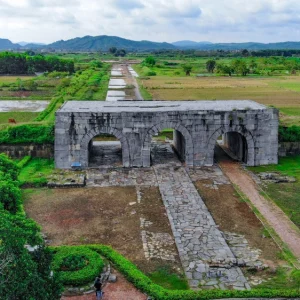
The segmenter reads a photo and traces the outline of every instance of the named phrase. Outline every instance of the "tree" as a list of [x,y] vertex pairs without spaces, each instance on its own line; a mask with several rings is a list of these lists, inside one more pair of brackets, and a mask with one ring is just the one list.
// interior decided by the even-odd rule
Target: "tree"
[[213,59],[211,59],[207,61],[206,64],[206,68],[209,73],[213,73],[216,66],[216,61]]
[[156,63],[156,61],[154,57],[153,56],[149,56],[143,61],[143,65],[144,64],[148,66],[153,67]]
[[113,47],[109,48],[109,51],[111,54],[115,54],[117,52],[117,48],[116,47]]
[[233,71],[231,66],[221,63],[219,64],[217,64],[216,69],[217,73],[220,74],[228,74],[230,76],[232,75]]
[[248,50],[247,49],[243,49],[242,52],[241,51],[243,57],[248,57],[250,54]]
[[186,76],[190,76],[192,70],[192,66],[190,65],[185,64],[183,65],[182,66],[183,69],[186,74]]
[[0,204],[1,202],[3,208],[8,211],[14,214],[19,210],[21,203],[21,192],[19,188],[16,183],[10,180],[1,180],[0,183]]
[[121,56],[119,57],[125,57],[127,53],[126,50],[122,49],[119,49],[113,54],[117,57]]
[[231,66],[235,73],[244,76],[246,76],[250,71],[245,61],[241,59],[235,59],[234,61],[233,59]]
[[[4,211],[0,211],[0,289],[0,299],[28,299],[43,300],[60,299],[62,287],[57,274],[51,275],[50,265],[52,258],[51,252],[45,248],[36,223],[32,220],[20,215],[16,216]],[[34,251],[29,251],[26,245],[36,246]]]

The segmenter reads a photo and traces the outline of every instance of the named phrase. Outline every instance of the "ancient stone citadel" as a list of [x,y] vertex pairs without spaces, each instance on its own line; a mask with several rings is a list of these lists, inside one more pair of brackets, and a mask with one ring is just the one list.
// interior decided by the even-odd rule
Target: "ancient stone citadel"
[[102,134],[111,134],[121,141],[122,149],[123,167],[149,167],[151,162],[150,157],[150,147],[152,137],[162,130],[167,128],[174,129],[174,147],[181,158],[187,166],[208,166],[213,165],[214,151],[218,138],[222,136],[224,144],[241,160],[249,166],[276,164],[278,160],[278,111],[252,101],[159,101],[152,102],[140,101],[105,102],[83,101],[69,101],[56,114],[55,143],[55,163],[57,168],[66,169],[71,168],[72,164],[77,163],[84,168],[89,167],[89,154],[93,137]]

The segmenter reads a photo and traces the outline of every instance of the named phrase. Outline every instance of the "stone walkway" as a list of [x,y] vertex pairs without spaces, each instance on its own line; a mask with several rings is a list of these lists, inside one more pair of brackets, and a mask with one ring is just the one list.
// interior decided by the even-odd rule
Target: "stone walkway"
[[169,218],[181,260],[187,277],[192,288],[203,288],[207,289],[218,288],[222,289],[233,288],[238,290],[251,289],[241,270],[237,265],[237,260],[225,241],[224,237],[218,228],[185,169],[177,166],[161,166],[157,165],[153,167],[156,175],[160,190]]

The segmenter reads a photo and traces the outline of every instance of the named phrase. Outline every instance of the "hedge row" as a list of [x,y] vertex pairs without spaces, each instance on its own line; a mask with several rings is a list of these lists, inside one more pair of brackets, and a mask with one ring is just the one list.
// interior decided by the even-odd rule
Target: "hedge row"
[[56,107],[59,103],[63,103],[64,101],[65,100],[61,97],[57,97],[53,98],[47,108],[43,111],[36,117],[34,121],[41,121],[45,120],[46,117],[51,114]]
[[14,162],[9,159],[5,154],[0,154],[0,208],[8,211],[13,214],[16,214],[20,210],[21,204],[21,191],[19,187],[19,183],[17,180],[19,169]]
[[289,127],[279,126],[279,141],[282,142],[300,142],[300,126],[292,125],[294,126]]
[[89,245],[88,247],[100,254],[109,260],[136,288],[150,296],[156,300],[202,300],[228,298],[274,298],[278,297],[293,298],[299,297],[300,293],[300,289],[296,290],[282,289],[256,289],[248,291],[224,290],[193,291],[192,290],[184,291],[178,291],[168,290],[154,283],[132,263],[110,247],[102,245]]
[[40,144],[49,143],[54,144],[54,125],[21,125],[19,126],[10,127],[5,130],[0,131],[0,144],[18,144],[31,143]]
[[[98,253],[92,250],[85,246],[64,246],[60,247],[51,247],[54,253],[54,258],[52,263],[52,267],[54,271],[59,272],[63,284],[67,285],[80,286],[92,282],[102,271],[104,266],[104,262]],[[74,271],[62,271],[61,267],[63,263],[66,258],[70,258],[73,256],[79,256],[86,257],[88,264],[81,269]]]

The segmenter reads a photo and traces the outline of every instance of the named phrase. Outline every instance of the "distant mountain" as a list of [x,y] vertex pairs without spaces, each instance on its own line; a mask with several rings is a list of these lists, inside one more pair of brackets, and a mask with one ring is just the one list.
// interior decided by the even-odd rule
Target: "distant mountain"
[[109,36],[103,35],[101,36],[87,36],[80,38],[76,38],[66,41],[62,40],[48,45],[47,47],[58,50],[81,51],[97,51],[101,50],[104,51],[108,51],[110,47],[115,47],[131,51],[144,51],[149,50],[172,49],[177,49],[174,45],[167,43],[162,43],[147,41],[135,41],[122,38],[114,36]]
[[198,42],[187,40],[183,40],[181,41],[173,42],[172,45],[173,45],[180,48],[184,48],[193,47],[191,48],[198,47],[203,45],[207,45],[212,44],[212,43],[208,41],[204,41]]
[[172,44],[164,42],[162,43],[143,40],[144,41],[135,41],[114,36],[109,36],[103,35],[101,36],[87,36],[79,38],[79,37],[65,41],[63,40],[47,45],[39,43],[34,43],[20,42],[20,44],[13,43],[7,39],[0,39],[0,50],[17,50],[15,49],[26,50],[30,49],[34,50],[39,49],[66,51],[107,51],[112,47],[116,47],[120,49],[125,49],[128,51],[141,51],[162,50],[191,49],[207,51],[214,50],[223,50],[232,51],[244,49],[253,50],[300,50],[300,42],[292,42],[268,43],[269,44],[252,42],[244,43],[213,43],[206,41],[198,42],[186,40],[179,41]]
[[21,48],[21,46],[17,44],[12,43],[10,40],[6,39],[1,39],[0,37],[0,50],[9,50]]
[[40,46],[47,45],[43,43],[39,43],[27,42],[24,41],[16,43],[20,45],[23,47],[24,46],[28,46],[29,44],[29,46],[33,45],[34,46],[35,45]]

